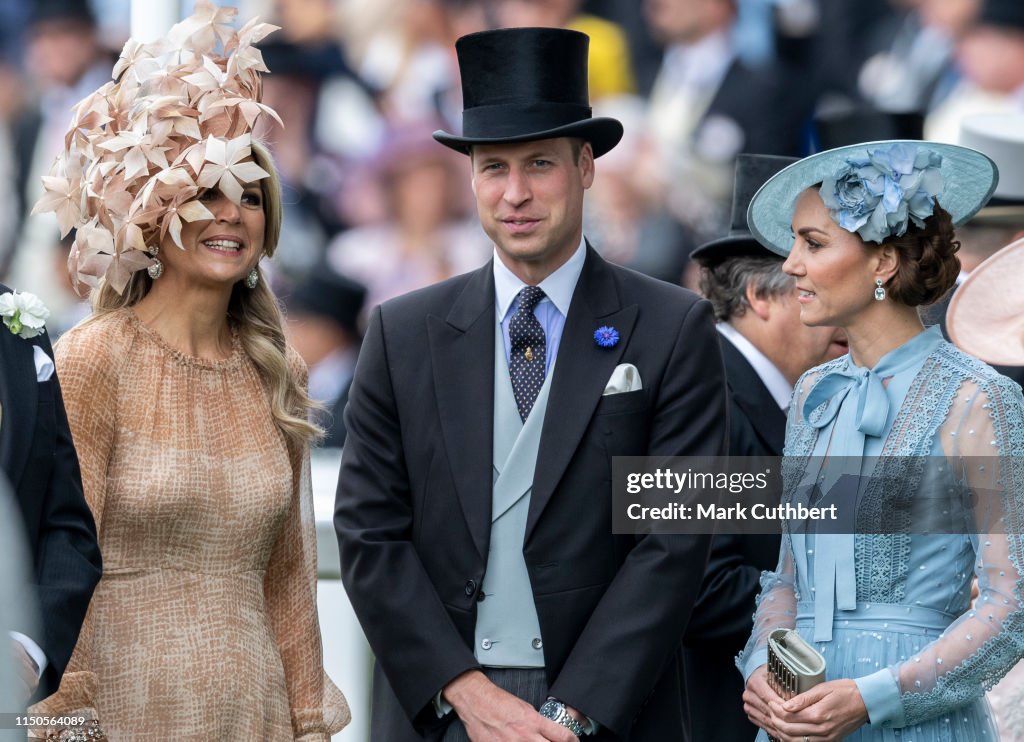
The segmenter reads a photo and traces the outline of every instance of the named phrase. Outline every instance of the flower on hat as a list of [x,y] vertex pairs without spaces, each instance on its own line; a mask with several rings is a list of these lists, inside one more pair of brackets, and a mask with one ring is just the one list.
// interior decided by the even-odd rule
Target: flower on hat
[[614,347],[619,341],[620,337],[618,332],[613,326],[601,326],[594,333],[594,338],[595,342],[599,347],[606,348]]
[[822,200],[839,226],[847,231],[857,233],[865,241],[880,243],[889,236],[905,234],[911,221],[920,228],[933,211],[936,197],[944,191],[944,178],[940,169],[942,158],[938,153],[912,144],[896,143],[867,151],[864,158],[848,158],[844,167],[834,175],[824,177],[820,191]]
[[237,10],[217,7],[207,0],[197,0],[195,14],[172,27],[167,37],[147,44],[129,39],[114,67],[112,79],[75,106],[71,125],[64,138],[64,149],[43,181],[45,191],[32,213],[55,211],[62,237],[77,229],[68,264],[77,291],[83,284],[96,288],[103,280],[121,294],[135,271],[148,267],[162,239],[169,234],[180,248],[182,222],[213,218],[211,213],[197,200],[201,190],[215,187],[237,203],[246,184],[269,176],[267,172],[251,161],[251,129],[264,114],[281,123],[277,113],[261,102],[262,88],[260,73],[268,71],[259,50],[252,46],[279,27],[251,20],[236,33],[231,25]]
[[0,316],[10,332],[24,339],[29,339],[45,333],[45,322],[50,313],[43,303],[38,297],[31,293],[14,291],[0,295]]

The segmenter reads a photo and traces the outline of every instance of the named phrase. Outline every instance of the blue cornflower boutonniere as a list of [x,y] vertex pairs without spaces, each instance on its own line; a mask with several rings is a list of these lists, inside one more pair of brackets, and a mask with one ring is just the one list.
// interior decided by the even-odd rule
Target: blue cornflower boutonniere
[[594,338],[595,342],[599,347],[606,348],[610,348],[615,346],[619,342],[620,336],[618,332],[614,327],[608,326],[601,326],[594,333]]
[[0,315],[4,324],[12,334],[25,339],[33,338],[45,332],[44,325],[46,320],[49,316],[49,311],[35,295],[25,292],[6,292],[0,296]]

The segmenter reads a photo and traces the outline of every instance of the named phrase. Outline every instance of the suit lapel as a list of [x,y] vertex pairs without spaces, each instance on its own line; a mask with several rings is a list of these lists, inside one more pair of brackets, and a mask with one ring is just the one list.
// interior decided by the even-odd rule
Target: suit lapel
[[2,412],[0,419],[0,467],[7,476],[12,486],[16,491],[29,456],[33,430],[35,426],[38,400],[38,393],[32,343],[11,334],[6,327],[0,327],[0,401]]
[[781,455],[784,445],[786,417],[755,370],[743,355],[728,339],[723,337],[720,344],[722,348],[729,390],[737,404],[746,415],[756,432],[771,449]]
[[[628,345],[638,311],[636,305],[622,308],[611,269],[588,244],[586,259],[572,299],[560,342],[542,433],[526,530],[527,540],[573,455],[588,425],[610,377]],[[594,332],[601,326],[615,327],[621,338],[612,348],[599,348],[594,339]]]
[[492,265],[489,263],[472,274],[446,318],[430,315],[427,320],[434,385],[440,422],[458,497],[475,544],[482,558],[486,558],[489,543],[493,464],[492,460],[495,317],[495,297]]

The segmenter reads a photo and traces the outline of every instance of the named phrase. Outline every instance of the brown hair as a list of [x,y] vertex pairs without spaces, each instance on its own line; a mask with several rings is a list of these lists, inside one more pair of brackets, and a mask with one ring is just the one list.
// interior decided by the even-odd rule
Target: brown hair
[[911,223],[903,236],[891,236],[881,244],[895,247],[899,257],[899,268],[885,286],[892,299],[912,307],[936,303],[954,285],[961,269],[959,257],[960,242],[956,239],[951,215],[936,202],[932,215],[925,220],[923,228]]

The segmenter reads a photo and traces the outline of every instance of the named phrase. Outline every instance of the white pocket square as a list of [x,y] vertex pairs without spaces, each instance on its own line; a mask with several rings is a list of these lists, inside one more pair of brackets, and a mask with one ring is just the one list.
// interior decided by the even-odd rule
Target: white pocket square
[[642,384],[639,373],[636,367],[632,364],[619,364],[613,372],[607,383],[602,396],[628,392],[642,390]]
[[49,380],[52,376],[55,369],[53,360],[38,346],[33,346],[34,357],[34,361],[37,377],[37,382],[41,383]]

